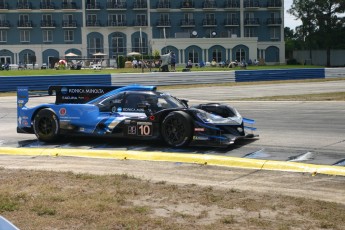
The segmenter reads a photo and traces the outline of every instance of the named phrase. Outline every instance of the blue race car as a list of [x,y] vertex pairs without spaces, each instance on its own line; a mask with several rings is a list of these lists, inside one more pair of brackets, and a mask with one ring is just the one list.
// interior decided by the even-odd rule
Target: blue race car
[[229,106],[217,103],[201,104],[189,107],[186,100],[179,99],[166,93],[157,92],[155,86],[128,85],[123,87],[95,86],[54,86],[49,88],[49,94],[56,91],[56,103],[42,104],[28,109],[26,105],[29,100],[29,92],[27,87],[19,87],[17,93],[18,133],[28,133],[35,134],[40,141],[47,142],[53,142],[66,135],[91,135],[146,140],[162,140],[167,144],[173,147],[180,147],[189,145],[218,146],[227,146],[234,143],[238,138],[253,138],[256,128],[252,127],[254,120],[243,118],[236,109]]

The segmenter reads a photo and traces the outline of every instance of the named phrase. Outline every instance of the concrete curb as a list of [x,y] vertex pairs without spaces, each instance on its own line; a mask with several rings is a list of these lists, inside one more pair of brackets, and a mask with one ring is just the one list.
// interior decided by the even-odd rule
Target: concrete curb
[[128,150],[99,150],[91,149],[93,150],[77,149],[54,149],[32,148],[16,148],[0,147],[0,155],[14,155],[37,156],[46,156],[55,157],[62,156],[77,157],[100,158],[109,159],[132,160],[158,161],[173,162],[179,162],[197,164],[242,168],[264,170],[269,170],[295,172],[310,173],[313,175],[321,174],[345,176],[345,167],[340,166],[318,165],[293,162],[266,160],[251,159],[216,155],[192,154],[181,153],[159,152],[134,151]]

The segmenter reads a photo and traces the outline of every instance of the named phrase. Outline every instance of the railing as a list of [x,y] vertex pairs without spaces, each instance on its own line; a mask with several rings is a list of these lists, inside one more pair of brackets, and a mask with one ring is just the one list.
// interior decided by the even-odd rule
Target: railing
[[203,2],[203,8],[206,9],[213,9],[217,8],[217,5],[215,1],[211,1],[207,0]]
[[30,21],[18,21],[18,27],[23,27],[28,28],[32,27],[32,22]]
[[77,27],[77,21],[75,20],[63,20],[62,23],[62,27],[68,28],[73,27]]
[[271,18],[267,19],[267,24],[270,25],[281,25],[282,23],[282,19],[280,18]]
[[217,26],[217,21],[214,19],[203,19],[202,24],[204,26]]
[[32,4],[30,3],[17,3],[17,9],[20,9],[18,10],[22,9],[26,9],[27,10],[32,9]]
[[9,7],[8,3],[1,3],[0,5],[0,9],[7,9],[8,11]]
[[249,25],[255,26],[259,26],[260,24],[260,20],[257,18],[246,18],[244,21],[244,25],[251,26]]
[[72,3],[63,3],[61,4],[61,8],[67,10],[76,10],[77,8],[77,6],[75,2],[70,2]]
[[195,20],[193,19],[182,19],[180,25],[183,26],[195,26]]
[[157,9],[170,9],[171,7],[170,1],[169,3],[158,3],[157,5]]
[[101,24],[99,20],[87,20],[86,23],[87,28],[88,27],[92,27],[101,26]]
[[224,8],[240,8],[240,5],[238,1],[236,0],[227,0],[224,4]]
[[55,7],[54,3],[47,3],[49,4],[44,3],[40,3],[40,9],[55,9]]
[[171,21],[169,20],[160,20],[157,22],[157,26],[161,26],[165,27],[166,26],[171,26]]
[[269,0],[267,3],[267,7],[270,8],[278,8],[282,7],[282,1],[280,0]]
[[126,20],[118,21],[109,20],[107,23],[108,26],[111,27],[122,27],[127,26],[127,22]]
[[259,3],[260,2],[256,0],[252,1],[254,0],[249,0],[244,2],[244,7],[247,8],[258,8],[260,7]]
[[148,24],[147,20],[137,20],[134,22],[134,26],[148,26]]
[[224,25],[227,26],[239,26],[240,22],[239,24],[239,19],[232,19],[228,18],[230,19],[225,19],[224,21]]
[[0,21],[0,27],[4,28],[5,26],[5,28],[10,27],[10,25],[9,21],[5,20],[1,20],[3,21]]
[[126,10],[127,8],[127,3],[118,3],[120,4],[113,2],[108,2],[106,6],[108,10],[109,9],[113,9],[122,10]]
[[147,3],[134,3],[133,8],[134,9],[147,9]]
[[96,2],[98,3],[88,4],[86,5],[86,9],[89,10],[100,10],[101,6],[100,8],[100,3]]
[[186,9],[195,8],[195,6],[194,1],[188,0],[186,0],[181,3],[181,7],[182,9]]
[[51,20],[42,20],[41,23],[41,27],[56,27],[56,25],[55,21]]

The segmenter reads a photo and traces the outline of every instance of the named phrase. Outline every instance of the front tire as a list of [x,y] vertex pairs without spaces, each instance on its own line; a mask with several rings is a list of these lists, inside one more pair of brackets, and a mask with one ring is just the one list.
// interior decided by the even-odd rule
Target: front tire
[[162,136],[165,142],[169,145],[173,147],[180,147],[188,145],[192,139],[193,129],[192,119],[189,114],[186,113],[182,111],[176,111],[169,113],[165,118],[162,123]]
[[41,109],[37,114],[34,119],[33,128],[34,126],[34,132],[37,137],[40,141],[48,142],[52,142],[58,140],[59,138],[59,131],[60,131],[58,118],[57,117],[53,110],[49,109]]

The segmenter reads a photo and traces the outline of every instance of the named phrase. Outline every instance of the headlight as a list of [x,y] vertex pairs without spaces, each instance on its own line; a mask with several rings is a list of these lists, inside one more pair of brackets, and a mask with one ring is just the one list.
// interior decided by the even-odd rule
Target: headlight
[[195,113],[198,118],[205,123],[211,123],[215,125],[219,124],[220,125],[240,125],[242,122],[242,118],[241,116],[231,117],[224,118],[218,115],[205,112],[201,110],[199,110],[195,111]]

